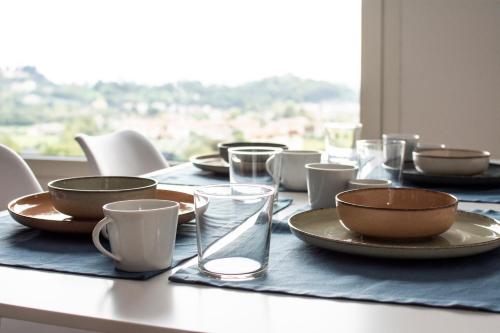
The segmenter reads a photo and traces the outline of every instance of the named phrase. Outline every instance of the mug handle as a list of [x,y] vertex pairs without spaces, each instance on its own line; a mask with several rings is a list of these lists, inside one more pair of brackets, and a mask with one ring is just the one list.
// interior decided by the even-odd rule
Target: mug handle
[[[274,179],[274,172],[273,174],[274,165],[275,155],[273,155],[266,160],[265,165],[266,170],[270,176],[271,175]],[[282,174],[279,180],[281,183],[282,179]]]
[[116,261],[120,262],[122,259],[121,257],[112,253],[104,248],[100,242],[100,241],[99,237],[102,229],[109,223],[113,221],[112,219],[108,217],[104,217],[102,220],[97,223],[93,230],[92,235],[92,239],[94,244],[99,251],[103,254],[111,258]]

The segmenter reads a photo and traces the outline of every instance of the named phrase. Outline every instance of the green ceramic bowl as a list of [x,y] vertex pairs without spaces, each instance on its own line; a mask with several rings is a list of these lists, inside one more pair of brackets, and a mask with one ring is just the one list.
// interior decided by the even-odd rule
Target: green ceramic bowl
[[80,177],[55,180],[48,183],[48,187],[53,205],[58,211],[76,218],[87,219],[98,219],[103,217],[103,213],[102,206],[108,203],[118,201],[138,199],[154,199],[156,194],[157,181],[152,179],[139,177],[111,176],[92,176],[90,177]]

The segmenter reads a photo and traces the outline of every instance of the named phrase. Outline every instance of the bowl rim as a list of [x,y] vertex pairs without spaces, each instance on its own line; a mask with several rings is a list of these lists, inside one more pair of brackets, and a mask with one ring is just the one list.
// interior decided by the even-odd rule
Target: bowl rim
[[308,170],[327,171],[335,171],[339,172],[346,171],[344,172],[357,171],[358,167],[354,165],[350,164],[334,163],[308,163],[306,164],[305,164],[304,168]]
[[[151,188],[155,188],[158,184],[158,181],[154,179],[145,177],[129,176],[85,176],[83,177],[73,177],[57,179],[49,182],[47,186],[49,190],[65,191],[72,192],[91,193],[89,192],[100,193],[111,193],[133,191],[142,190]],[[127,188],[106,190],[102,189],[78,189],[62,187],[55,185],[59,182],[71,180],[84,179],[95,179],[98,178],[109,178],[134,179],[147,180],[152,182],[146,185]]]
[[392,185],[392,181],[387,179],[352,179],[354,180],[349,180],[348,184],[359,185],[379,185],[383,187],[383,186],[388,185],[388,186]]
[[236,153],[240,155],[264,155],[279,154],[285,151],[284,150],[284,149],[279,147],[265,146],[243,146],[239,147],[232,147],[228,148],[228,154],[231,153]]
[[[423,149],[418,149],[413,152],[413,156],[420,157],[438,159],[478,159],[489,158],[491,154],[489,151],[481,150],[468,149],[454,148],[425,148]],[[472,155],[460,156],[438,156],[425,154],[432,151],[442,152],[449,151],[453,151],[458,152],[469,153]]]
[[[335,198],[336,204],[340,203],[344,205],[353,207],[371,209],[377,210],[396,211],[425,211],[436,210],[453,207],[458,205],[458,199],[453,195],[445,192],[426,189],[403,187],[399,188],[383,187],[375,187],[373,188],[365,188],[349,190],[338,193]],[[364,204],[360,204],[354,203],[341,199],[340,196],[347,193],[358,191],[389,191],[412,191],[429,192],[440,195],[449,197],[454,200],[452,203],[439,206],[435,207],[419,208],[395,208],[377,207]]]
[[288,149],[287,145],[282,143],[275,142],[255,141],[233,141],[229,142],[219,142],[217,145],[218,148],[224,148],[228,149],[229,148],[238,147],[238,145],[242,145],[242,147],[251,146],[264,146],[277,147],[281,148]]

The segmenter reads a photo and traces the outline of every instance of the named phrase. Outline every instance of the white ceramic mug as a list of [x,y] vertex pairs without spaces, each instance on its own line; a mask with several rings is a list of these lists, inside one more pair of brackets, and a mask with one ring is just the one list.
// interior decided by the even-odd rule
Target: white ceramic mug
[[[165,269],[171,266],[175,241],[178,219],[179,203],[173,201],[152,199],[140,199],[115,202],[104,205],[103,209],[105,217],[95,226],[92,235],[93,242],[99,251],[114,260],[117,268],[125,271],[138,272]],[[100,242],[99,237],[102,229],[106,226],[111,248],[111,252],[104,248]]]
[[312,209],[327,208],[335,207],[335,196],[339,193],[346,190],[348,186],[348,182],[356,177],[358,168],[356,166],[344,164],[328,164],[312,163],[305,166],[307,173],[307,183],[309,203]]
[[307,179],[305,165],[312,163],[319,163],[321,160],[321,152],[309,150],[287,150],[282,152],[282,160],[281,183],[286,189],[296,191],[307,191]]

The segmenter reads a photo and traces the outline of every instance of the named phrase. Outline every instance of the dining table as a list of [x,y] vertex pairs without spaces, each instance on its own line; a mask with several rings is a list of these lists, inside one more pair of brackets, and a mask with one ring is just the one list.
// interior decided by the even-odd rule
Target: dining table
[[[500,327],[500,314],[468,309],[444,308],[414,305],[288,295],[280,293],[248,291],[194,284],[170,282],[169,277],[180,269],[197,264],[195,257],[175,268],[143,281],[86,276],[12,267],[0,266],[0,317],[89,331],[106,332],[291,332],[299,331],[310,332],[423,332],[444,331],[457,333],[462,332],[498,332]],[[275,219],[284,219],[307,204],[307,192],[284,192],[280,196],[292,198],[294,203],[276,214]],[[500,210],[500,204],[486,203],[460,202],[458,207],[465,210],[484,209]],[[190,166],[189,162],[146,174],[152,177],[172,173]],[[159,184],[161,188],[192,193],[196,186]],[[297,274],[309,274],[298,267]],[[5,210],[1,214],[9,214]]]

